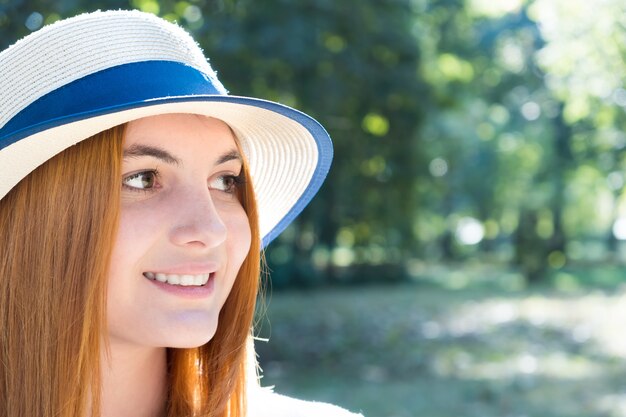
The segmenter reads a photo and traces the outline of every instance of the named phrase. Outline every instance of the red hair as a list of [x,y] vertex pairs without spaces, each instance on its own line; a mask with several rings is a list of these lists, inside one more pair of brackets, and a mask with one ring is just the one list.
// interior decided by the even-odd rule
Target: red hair
[[[120,182],[124,128],[120,126],[100,133],[62,152],[29,174],[0,201],[0,379],[0,417],[30,416],[51,417],[84,417],[91,409],[93,417],[100,414],[100,357],[102,335],[106,333],[106,291],[111,254],[119,220]],[[245,415],[245,375],[246,341],[250,333],[258,288],[260,261],[260,240],[255,199],[247,165],[244,160],[245,183],[240,192],[240,200],[248,216],[252,235],[252,244],[221,313],[216,334],[209,343],[195,349],[168,349],[169,394],[167,404],[168,417],[197,416],[236,417]]]

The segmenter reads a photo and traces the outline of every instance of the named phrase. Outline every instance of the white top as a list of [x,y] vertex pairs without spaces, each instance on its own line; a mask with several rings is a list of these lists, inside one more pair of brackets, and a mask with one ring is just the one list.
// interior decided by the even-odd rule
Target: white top
[[363,417],[362,414],[355,414],[337,406],[321,402],[305,401],[292,398],[275,393],[269,388],[258,387],[258,388],[249,389],[248,396],[248,412],[247,417]]

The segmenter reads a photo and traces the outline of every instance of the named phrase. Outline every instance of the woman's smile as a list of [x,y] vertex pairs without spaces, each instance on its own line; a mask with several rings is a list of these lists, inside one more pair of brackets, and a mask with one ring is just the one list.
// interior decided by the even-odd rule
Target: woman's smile
[[205,286],[211,277],[212,279],[220,268],[220,264],[216,262],[206,262],[202,263],[192,263],[184,264],[174,267],[159,268],[143,272],[143,276],[150,280],[168,284],[186,287]]
[[147,278],[154,281],[154,280],[172,285],[187,286],[204,286],[208,281],[211,274],[207,273],[208,274],[191,275],[193,274],[169,274],[161,273],[145,272],[143,275]]
[[[215,273],[196,275],[154,274],[155,278],[149,278],[144,274],[151,284],[161,291],[165,291],[168,294],[177,297],[181,297],[187,299],[197,299],[201,300],[212,296],[215,292]],[[188,285],[187,282],[193,282]]]

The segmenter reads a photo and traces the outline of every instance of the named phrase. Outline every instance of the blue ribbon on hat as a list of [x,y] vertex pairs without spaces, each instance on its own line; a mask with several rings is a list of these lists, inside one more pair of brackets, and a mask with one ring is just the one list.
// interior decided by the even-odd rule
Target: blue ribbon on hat
[[36,132],[85,118],[150,104],[150,100],[184,96],[203,95],[223,95],[227,93],[220,84],[216,86],[211,78],[202,72],[192,67],[178,62],[166,61],[147,61],[120,65],[96,72],[67,84],[41,97],[22,110],[0,129],[0,149]]

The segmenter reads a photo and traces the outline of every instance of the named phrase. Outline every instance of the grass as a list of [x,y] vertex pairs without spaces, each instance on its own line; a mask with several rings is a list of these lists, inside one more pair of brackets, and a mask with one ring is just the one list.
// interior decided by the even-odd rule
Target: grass
[[[276,391],[302,398],[332,402],[371,417],[523,417],[626,417],[626,291],[616,282],[611,286],[568,285],[566,289],[541,288],[530,290],[496,281],[491,285],[458,285],[458,281],[474,282],[457,277],[459,270],[451,274],[456,282],[452,286],[435,271],[417,283],[381,287],[377,286],[278,292],[272,295],[259,335],[270,339],[269,343],[256,343],[264,373],[264,385],[276,385]],[[576,271],[570,271],[566,282],[576,281]],[[503,274],[504,280],[513,281],[517,278]]]

